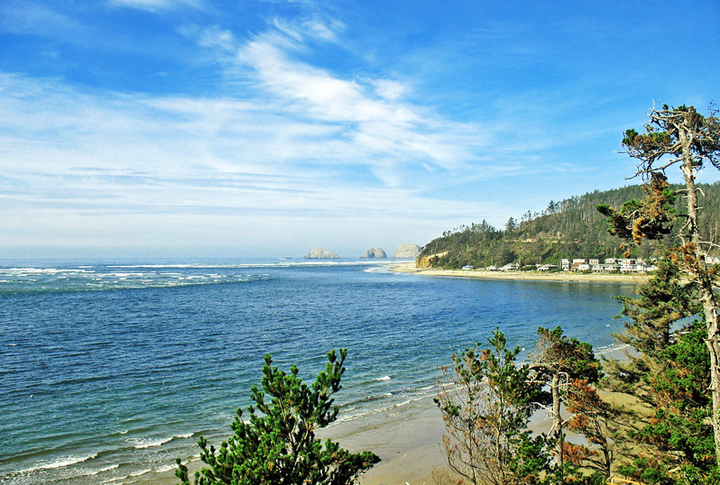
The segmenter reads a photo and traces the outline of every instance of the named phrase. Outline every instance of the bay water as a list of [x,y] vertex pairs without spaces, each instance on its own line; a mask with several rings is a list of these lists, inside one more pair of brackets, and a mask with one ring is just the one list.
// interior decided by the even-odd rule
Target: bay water
[[342,390],[336,395],[341,420],[352,420],[398,406],[404,406],[437,393],[438,366],[449,364],[451,354],[477,341],[484,342],[497,327],[527,356],[535,345],[537,328],[561,325],[566,333],[607,351],[614,344],[611,335],[623,325],[615,318],[621,306],[612,296],[632,293],[633,285],[600,283],[519,281],[432,277],[390,272],[388,268],[398,262],[350,261],[311,261],[286,259],[229,261],[0,261],[0,484],[128,484],[152,480],[155,475],[173,470],[176,457],[186,461],[199,453],[196,443],[201,434],[217,445],[230,434],[229,425],[237,408],[248,406],[250,386],[259,383],[264,356],[271,353],[275,364],[286,370],[295,362],[302,376],[310,380],[325,366],[327,350],[349,348]]

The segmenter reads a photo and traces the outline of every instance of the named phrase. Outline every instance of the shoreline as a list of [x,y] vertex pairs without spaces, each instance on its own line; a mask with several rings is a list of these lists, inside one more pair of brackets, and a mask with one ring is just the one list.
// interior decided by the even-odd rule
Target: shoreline
[[555,282],[616,283],[636,285],[646,282],[649,278],[647,274],[639,275],[609,274],[586,274],[566,272],[554,272],[542,273],[527,271],[509,271],[505,272],[481,270],[449,270],[429,268],[418,268],[413,261],[392,266],[389,271],[397,273],[402,273],[428,276],[466,278],[496,280],[541,281]]

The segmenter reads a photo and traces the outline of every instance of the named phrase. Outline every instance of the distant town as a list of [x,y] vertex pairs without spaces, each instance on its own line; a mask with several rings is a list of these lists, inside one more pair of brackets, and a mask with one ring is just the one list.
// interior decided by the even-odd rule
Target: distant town
[[[510,263],[500,267],[494,266],[490,266],[482,269],[489,271],[510,271],[533,270],[544,272],[555,271],[564,271],[582,273],[597,273],[644,274],[655,271],[659,268],[655,264],[655,257],[652,261],[647,261],[641,258],[608,258],[602,262],[598,259],[590,259],[582,258],[580,259],[562,259],[559,265],[553,264],[531,265],[525,265],[521,267],[518,263]],[[716,257],[707,257],[707,264],[720,264],[720,258]],[[464,270],[471,270],[476,269],[471,265],[467,265],[461,268]]]

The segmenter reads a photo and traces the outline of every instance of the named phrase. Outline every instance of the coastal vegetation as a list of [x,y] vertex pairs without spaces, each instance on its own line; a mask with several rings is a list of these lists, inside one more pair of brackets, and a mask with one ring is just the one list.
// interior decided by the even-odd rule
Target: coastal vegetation
[[445,453],[449,470],[437,470],[433,476],[438,484],[469,483],[474,484],[501,485],[511,483],[528,483],[530,477],[536,478],[549,465],[549,458],[545,452],[546,441],[544,436],[533,437],[527,427],[537,403],[547,401],[547,396],[540,381],[531,379],[529,365],[516,363],[516,358],[521,349],[517,347],[508,350],[505,335],[497,329],[488,341],[489,347],[481,348],[479,343],[453,356],[451,366],[444,368],[448,390],[437,397],[435,402],[442,414],[446,432],[441,445]]
[[[452,364],[443,369],[444,389],[435,400],[443,418],[446,431],[441,445],[446,457],[447,467],[432,474],[439,485],[572,484],[598,485],[623,476],[627,483],[672,485],[715,484],[720,478],[714,457],[711,398],[707,388],[710,362],[704,339],[704,324],[697,318],[678,323],[699,310],[693,285],[681,279],[676,267],[664,260],[657,275],[641,286],[638,298],[624,298],[625,331],[616,337],[634,350],[621,360],[597,358],[590,344],[565,336],[561,328],[539,328],[537,346],[526,363],[516,361],[520,348],[508,348],[504,334],[497,328],[484,346],[480,342],[452,356]],[[533,414],[544,413],[550,421],[550,427],[532,427]]]
[[606,377],[603,383],[605,390],[633,396],[638,404],[632,409],[615,406],[616,425],[612,435],[624,460],[618,460],[617,472],[647,483],[717,483],[715,452],[712,421],[712,399],[708,388],[710,379],[710,357],[704,340],[705,330],[697,283],[687,278],[676,258],[662,259],[657,273],[638,289],[638,296],[621,298],[626,329],[615,338],[635,350],[626,359],[606,361]]
[[[337,419],[338,411],[332,396],[341,389],[340,381],[345,369],[346,349],[328,352],[326,368],[318,374],[311,386],[298,377],[298,367],[293,365],[289,374],[272,365],[271,357],[266,355],[262,373],[261,388],[254,386],[251,391],[251,399],[255,404],[248,408],[249,420],[244,421],[242,409],[238,409],[232,425],[233,435],[217,449],[201,436],[199,443],[201,461],[208,465],[195,473],[194,485],[255,485],[288,484],[347,485],[355,482],[358,476],[381,460],[372,452],[351,453],[329,439],[323,443],[316,435],[316,431],[329,425]],[[188,469],[178,458],[176,475],[183,485],[190,485]]]
[[[607,217],[597,211],[597,206],[620,207],[627,201],[637,201],[646,197],[642,185],[630,185],[621,188],[604,191],[598,191],[556,202],[550,201],[546,209],[534,213],[528,212],[518,219],[510,218],[504,228],[498,229],[483,221],[447,231],[425,245],[418,259],[420,265],[448,269],[459,269],[467,265],[480,268],[516,263],[520,266],[542,264],[560,264],[561,259],[588,258],[606,259],[622,257],[627,249],[619,246],[617,237],[608,231]],[[703,209],[698,215],[697,226],[710,243],[720,244],[720,182],[712,184],[699,184],[697,189],[703,192],[702,205]],[[680,218],[671,223],[669,233],[656,240],[644,240],[643,244],[630,247],[630,257],[647,259],[661,256],[664,250],[675,245],[683,222]],[[683,213],[682,200],[678,197],[674,203],[677,213]],[[669,189],[678,190],[683,187],[670,184]],[[715,247],[711,254],[719,254]]]
[[[604,428],[597,426],[603,414],[595,386],[602,375],[600,361],[596,358],[590,345],[564,335],[561,327],[553,329],[539,328],[537,348],[529,362],[518,363],[519,346],[509,350],[504,334],[497,328],[484,348],[478,343],[453,356],[452,365],[443,369],[448,388],[434,400],[442,414],[446,431],[442,444],[448,466],[446,470],[436,470],[433,477],[440,485],[461,484],[503,485],[510,484],[558,484],[571,483],[600,484],[610,477],[610,446]],[[537,433],[530,430],[531,416],[540,409],[546,410],[553,423],[548,432]],[[568,428],[586,438],[587,444],[571,443],[568,439]],[[571,412],[567,420],[562,414]]]

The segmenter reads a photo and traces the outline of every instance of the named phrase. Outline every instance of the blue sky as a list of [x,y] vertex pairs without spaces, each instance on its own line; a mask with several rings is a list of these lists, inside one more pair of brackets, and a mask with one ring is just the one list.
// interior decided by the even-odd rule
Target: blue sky
[[[541,211],[549,201],[625,185],[636,164],[619,150],[623,130],[642,126],[653,103],[693,104],[704,112],[717,95],[720,78],[720,5],[717,1],[673,2],[588,1],[584,2],[391,1],[237,0],[2,0],[0,8],[0,257],[180,257],[301,256],[317,245],[354,258],[372,246],[391,252],[401,243],[424,244],[445,230],[485,219],[497,227],[527,211]],[[719,177],[710,167],[700,174],[701,181],[713,182]]]

